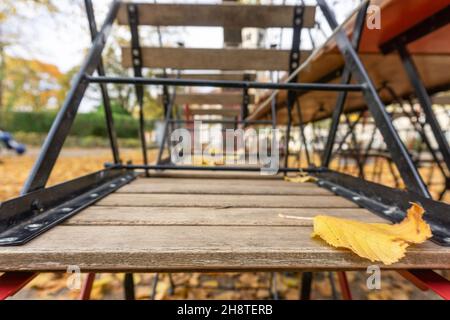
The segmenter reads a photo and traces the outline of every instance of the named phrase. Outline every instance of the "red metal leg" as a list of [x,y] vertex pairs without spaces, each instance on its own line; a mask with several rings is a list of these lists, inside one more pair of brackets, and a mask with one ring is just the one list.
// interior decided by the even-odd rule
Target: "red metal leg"
[[423,290],[424,287],[429,289],[433,291],[440,296],[446,300],[450,300],[450,281],[443,277],[437,273],[431,270],[409,270],[399,273],[410,281]]
[[79,299],[82,300],[89,300],[90,298],[91,293],[93,285],[95,278],[95,273],[89,273],[88,272],[87,277],[84,282],[81,291]]
[[15,294],[34,278],[38,274],[31,272],[7,272],[0,276],[0,300],[4,300],[9,297]]
[[345,271],[338,271],[337,274],[341,291],[342,296],[343,300],[352,300],[351,290],[350,289]]

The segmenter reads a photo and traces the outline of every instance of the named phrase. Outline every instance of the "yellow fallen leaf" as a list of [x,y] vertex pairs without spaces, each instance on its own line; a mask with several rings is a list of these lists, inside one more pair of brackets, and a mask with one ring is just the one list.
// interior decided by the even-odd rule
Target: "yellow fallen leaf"
[[284,180],[288,182],[299,183],[315,182],[318,180],[315,177],[307,175],[299,175],[301,176],[291,177],[286,176],[285,175]]
[[406,218],[401,222],[393,225],[380,223],[366,223],[345,219],[320,215],[315,217],[313,222],[314,226],[314,231],[312,236],[318,236],[334,247],[346,248],[349,249],[361,257],[366,258],[373,262],[380,261],[387,265],[397,262],[404,257],[408,246],[412,243],[421,243],[431,237],[432,235],[430,226],[423,220],[424,208],[413,202],[411,207],[407,212]]

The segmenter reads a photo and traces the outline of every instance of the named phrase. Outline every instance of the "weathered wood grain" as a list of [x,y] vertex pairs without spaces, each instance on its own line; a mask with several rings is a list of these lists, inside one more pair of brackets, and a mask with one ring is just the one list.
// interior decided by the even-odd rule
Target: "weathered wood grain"
[[[335,249],[324,244],[321,240],[311,239],[311,227],[258,227],[170,226],[61,226],[44,234],[26,245],[19,247],[0,247],[0,271],[16,270],[65,271],[68,265],[77,265],[84,271],[172,271],[257,270],[346,269],[363,269],[374,263],[358,257],[349,251]],[[388,268],[427,268],[446,269],[450,268],[450,248],[442,248],[428,242],[421,245],[411,247],[406,257],[399,263]]]
[[[290,50],[261,49],[250,49],[232,48],[214,49],[192,48],[170,48],[148,47],[142,47],[142,66],[149,68],[164,68],[181,69],[204,70],[227,70],[242,71],[249,70],[266,71],[289,70],[289,64]],[[122,50],[122,65],[126,68],[132,68],[131,47],[124,47]],[[305,51],[300,54],[300,60],[304,61],[311,52]]]
[[196,195],[178,194],[174,196],[173,194],[150,194],[128,193],[115,193],[99,201],[96,205],[105,206],[140,206],[149,207],[156,206],[179,207],[215,207],[219,208],[230,207],[279,208],[350,208],[357,207],[355,204],[343,198],[332,196],[297,196],[275,195],[218,195],[202,194]]
[[[365,222],[386,222],[383,219],[363,209],[356,208],[346,209],[332,208],[334,209],[320,208],[303,209],[281,208],[226,208],[222,209],[212,208],[190,207],[186,208],[170,207],[116,207],[92,206],[67,221],[64,225],[157,225],[161,226],[168,225],[180,225],[198,226],[202,225],[227,226],[312,226],[312,218],[319,214],[324,214],[337,217],[342,217],[359,220]],[[279,216],[280,214],[291,217],[297,217],[297,219],[287,218]]]
[[299,184],[280,181],[273,183],[257,180],[252,183],[244,180],[220,180],[206,179],[202,180],[196,179],[171,179],[151,178],[149,179],[138,179],[139,183],[133,183],[119,189],[117,193],[165,193],[188,194],[229,194],[252,195],[332,195],[332,193],[325,189],[311,183]]
[[[264,28],[291,28],[294,6],[262,5],[236,4],[232,3],[212,4],[162,4],[138,3],[139,23],[143,25],[166,26],[207,26],[243,28],[247,27]],[[314,26],[315,18],[315,6],[305,6],[303,27],[309,28]],[[122,4],[118,14],[118,23],[124,25],[128,24],[128,15],[126,4]]]

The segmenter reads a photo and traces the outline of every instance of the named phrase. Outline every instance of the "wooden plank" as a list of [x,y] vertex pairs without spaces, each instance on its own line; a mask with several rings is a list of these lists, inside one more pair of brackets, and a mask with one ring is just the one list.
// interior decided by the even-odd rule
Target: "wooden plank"
[[[141,66],[149,68],[195,69],[202,70],[232,70],[236,71],[243,70],[273,71],[282,70],[287,71],[289,68],[289,62],[290,50],[262,49],[251,49],[233,48],[215,49],[181,48],[172,48],[142,47],[142,53],[143,61]],[[125,46],[122,50],[122,65],[126,68],[132,68],[131,49]],[[308,50],[301,53],[301,61],[304,61],[310,53]]]
[[355,204],[343,198],[335,196],[296,196],[274,195],[214,195],[206,194],[193,196],[193,195],[180,194],[176,196],[172,194],[146,194],[124,193],[115,193],[99,201],[96,205],[105,206],[135,206],[152,207],[159,206],[182,207],[209,207],[226,208],[230,207],[279,208],[350,208],[357,207]]
[[137,184],[133,183],[125,186],[118,190],[118,193],[164,193],[187,194],[223,194],[246,195],[328,195],[333,195],[327,189],[320,188],[313,184],[304,184],[303,186],[295,185],[293,186],[288,183],[275,185],[273,184],[264,184],[266,185],[257,184],[239,183],[232,180],[227,183],[217,183],[213,180],[207,180],[201,181],[193,179],[139,179],[147,182]]
[[[349,251],[332,248],[320,240],[311,238],[311,228],[292,226],[277,227],[203,226],[60,226],[40,236],[24,246],[8,247],[0,247],[0,271],[22,271],[26,270],[41,271],[65,271],[68,265],[77,265],[84,271],[141,271],[145,272],[162,271],[188,271],[277,270],[359,269],[363,269],[374,263],[358,257]],[[450,248],[439,247],[430,242],[408,248],[407,256],[396,264],[389,266],[390,269],[412,268],[450,269]]]
[[[166,75],[167,78],[173,79],[177,78],[181,79],[204,80],[213,80],[236,81],[243,81],[247,79],[250,81],[256,81],[256,73],[230,72],[223,72],[221,73],[184,73],[178,74],[170,73]],[[165,76],[163,74],[156,74],[155,77],[162,78]]]
[[[397,54],[382,55],[378,54],[367,54],[361,53],[360,57],[370,76],[376,88],[388,83],[398,96],[406,96],[412,93],[412,87],[401,62]],[[447,86],[450,82],[450,73],[440,72],[450,64],[450,55],[443,55],[415,54],[413,58],[421,76],[423,83],[431,91]],[[299,101],[302,108],[302,117],[305,122],[320,120],[330,117],[335,106],[337,97],[337,92],[325,92],[311,91],[299,94]],[[320,55],[311,62],[299,75],[301,82],[317,82],[320,78],[342,66],[342,57],[339,53],[329,52]],[[346,112],[365,109],[367,104],[360,93],[349,93],[345,107]],[[266,119],[271,117],[270,103],[266,102],[266,97],[259,97],[264,104],[260,104],[249,116],[248,120]],[[280,91],[277,97],[277,104],[279,108],[277,118],[279,124],[285,124],[287,120],[287,112],[286,107],[287,95],[285,91]],[[393,99],[385,89],[380,92],[380,97],[387,106]],[[294,123],[298,123],[297,113],[294,107],[292,118]],[[339,77],[332,82],[339,83]]]
[[[133,185],[162,184],[210,184],[233,187],[237,185],[240,185],[248,187],[257,187],[264,186],[277,188],[279,187],[324,189],[317,186],[317,184],[311,182],[305,183],[298,183],[288,182],[281,178],[267,179],[268,178],[254,179],[240,179],[233,175],[228,179],[221,179],[222,175],[210,177],[209,175],[192,177],[184,175],[180,176],[174,176],[172,177],[168,176],[163,178],[158,176],[152,176],[149,178],[145,177],[141,177],[135,180],[129,185]],[[121,193],[122,188],[116,191]]]
[[444,105],[450,105],[450,96],[446,95],[447,96],[438,96],[432,97],[432,100],[433,104]]
[[[199,94],[191,93],[187,94],[177,93],[175,97],[175,103],[180,105],[185,104],[211,105],[238,105],[242,104],[243,98],[243,94],[240,92],[224,92],[222,93],[211,93]],[[253,95],[249,95],[249,102],[250,104],[254,103],[255,98]],[[162,101],[162,97],[161,95],[157,97],[159,101]]]
[[217,109],[207,108],[203,109],[197,108],[189,108],[189,114],[192,115],[216,115],[230,117],[235,117],[240,115],[240,110],[238,109],[227,108]]
[[[138,3],[139,21],[140,25],[169,26],[190,26],[223,27],[246,28],[244,27],[267,28],[291,28],[294,6],[262,5],[247,5],[230,3],[214,4],[162,4]],[[304,13],[304,20],[303,24],[305,28],[310,28],[314,26],[315,18],[315,6],[306,6]],[[125,2],[121,7],[118,14],[118,21],[120,25],[128,25],[128,16]]]
[[214,171],[207,171],[185,170],[181,171],[177,170],[166,170],[162,172],[154,171],[150,171],[149,176],[153,178],[180,178],[203,179],[226,180],[233,179],[243,181],[248,180],[253,181],[258,180],[283,181],[283,174],[273,175],[261,175],[260,172],[250,172]]
[[[65,225],[137,225],[141,226],[150,225],[184,225],[197,226],[204,225],[216,226],[220,225],[225,226],[312,226],[312,218],[319,214],[324,214],[337,217],[342,217],[350,219],[354,219],[365,222],[386,222],[386,221],[365,209],[353,208],[348,209],[336,208],[331,209],[323,208],[317,209],[279,208],[275,210],[272,208],[226,208],[222,209],[212,208],[190,207],[186,208],[172,207],[118,207],[92,206],[65,222]],[[290,216],[294,216],[300,219],[289,219],[278,216],[280,214]]]

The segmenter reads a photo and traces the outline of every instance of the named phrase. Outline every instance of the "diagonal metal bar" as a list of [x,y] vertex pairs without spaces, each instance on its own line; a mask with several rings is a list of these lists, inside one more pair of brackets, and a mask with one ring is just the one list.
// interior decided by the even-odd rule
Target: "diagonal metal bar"
[[[118,146],[114,122],[110,100],[106,84],[100,84],[100,86],[104,108],[107,130],[114,161],[116,163],[120,163],[119,147]],[[92,41],[94,41],[96,36],[98,32],[95,17],[93,5],[91,0],[85,0],[85,5]],[[100,58],[97,69],[97,73],[100,77],[105,75],[105,71],[102,59]]]
[[61,150],[65,140],[69,133],[82,99],[89,83],[85,77],[87,75],[92,75],[98,66],[100,61],[102,52],[104,48],[120,5],[120,1],[114,1],[111,6],[101,29],[97,34],[90,50],[77,75],[74,80],[73,85],[67,96],[65,101],[56,118],[42,147],[41,151],[23,188],[22,193],[23,194],[43,188],[46,184],[57,159]]
[[432,108],[432,102],[422,81],[416,66],[407,48],[403,45],[398,45],[397,49],[403,64],[404,68],[415,91],[418,100],[426,117],[426,121],[429,125],[438,144],[440,152],[443,158],[448,170],[450,170],[450,148],[449,144]]
[[[426,185],[419,173],[406,148],[393,125],[389,115],[386,110],[385,106],[378,95],[377,91],[375,87],[345,32],[341,30],[337,30],[335,37],[337,45],[343,56],[345,63],[351,70],[353,75],[359,83],[365,85],[364,96],[374,120],[382,135],[389,151],[399,171],[406,186],[410,190],[427,197],[431,197]],[[325,0],[316,0],[330,26],[334,31],[338,26],[336,19]]]
[[[327,139],[326,145],[322,157],[322,166],[328,167],[330,163],[336,136],[337,131],[339,124],[340,118],[343,112],[344,107],[347,96],[347,92],[343,91],[344,92],[339,93],[334,110],[332,116],[332,121]],[[353,33],[352,44],[356,51],[358,51],[362,35],[364,28],[365,19],[368,6],[370,2],[366,2],[361,8],[357,15]],[[341,80],[341,84],[350,84],[352,75],[349,68],[345,68]]]
[[8,272],[0,275],[0,300],[4,300],[12,296],[24,287],[28,283],[38,275],[38,273],[30,272]]

